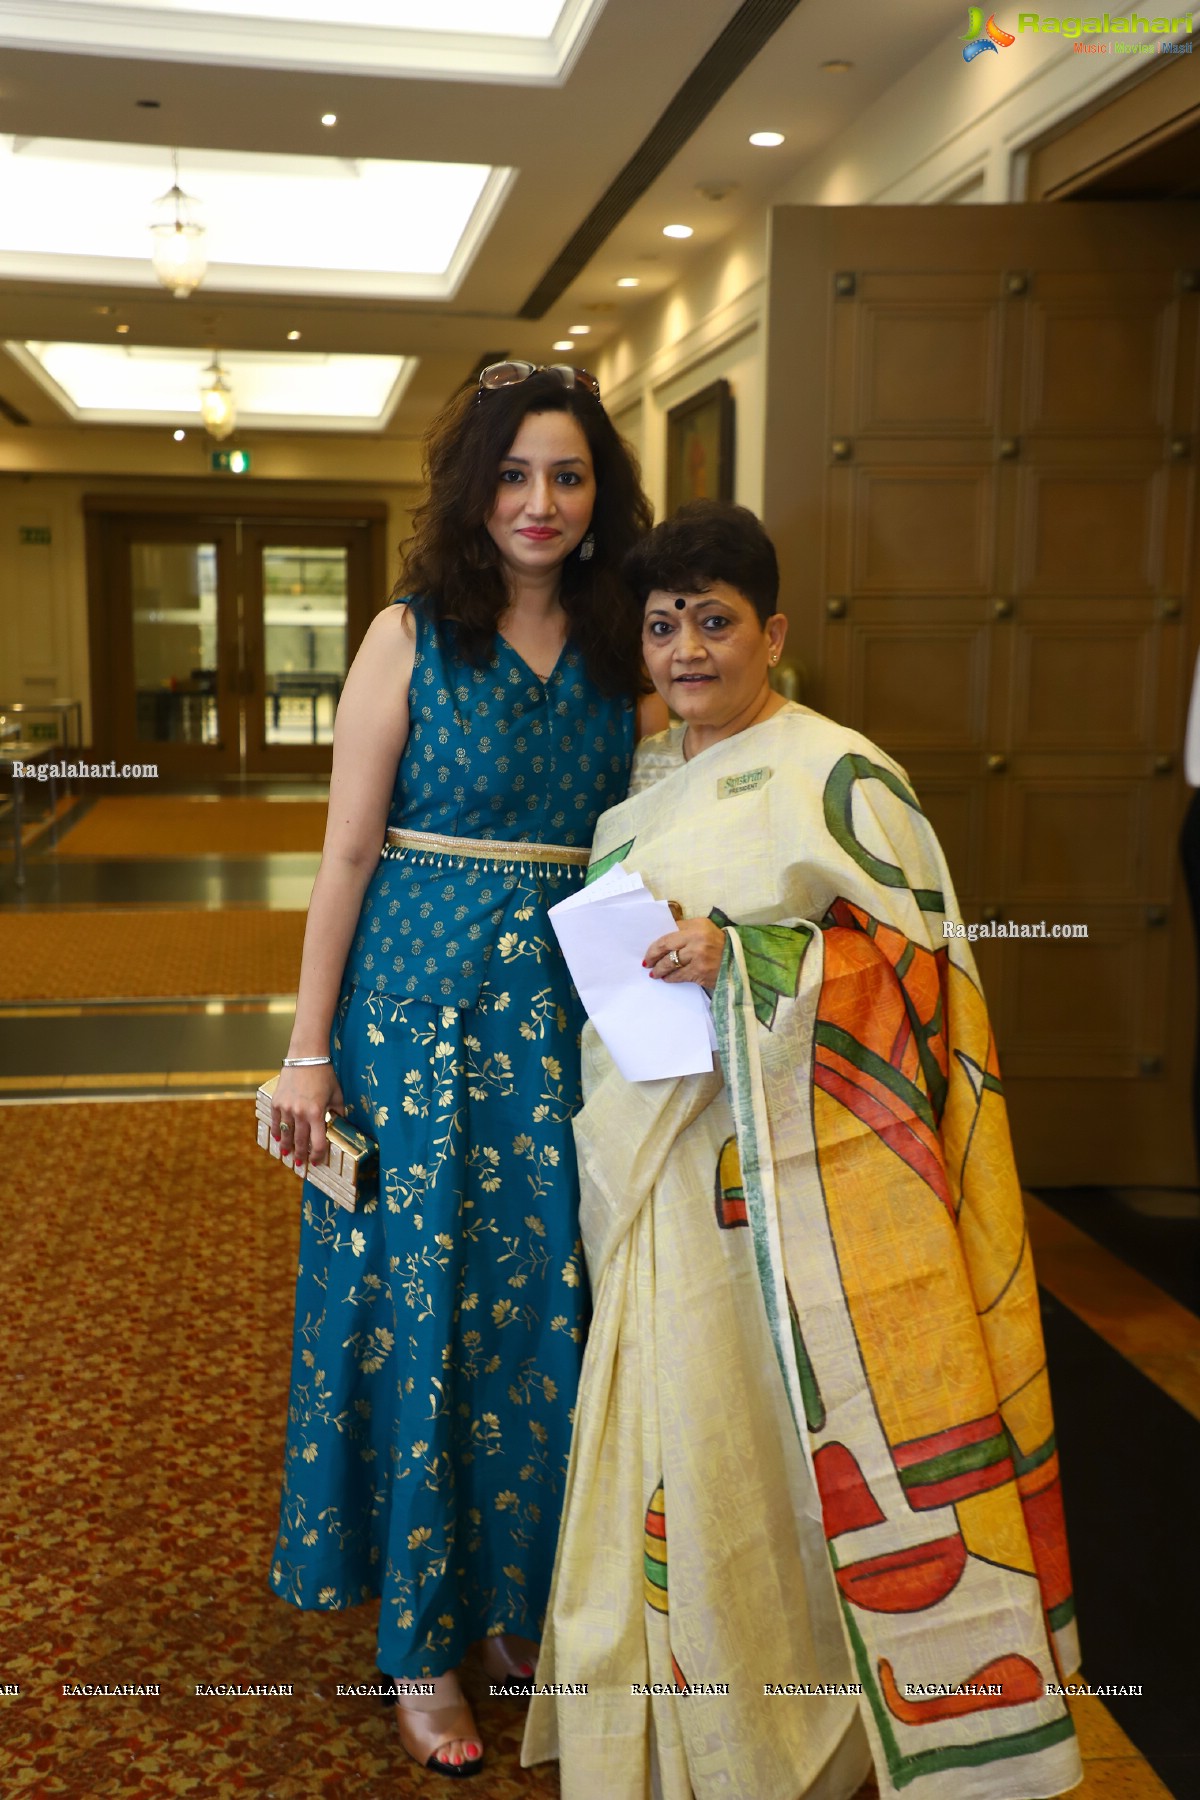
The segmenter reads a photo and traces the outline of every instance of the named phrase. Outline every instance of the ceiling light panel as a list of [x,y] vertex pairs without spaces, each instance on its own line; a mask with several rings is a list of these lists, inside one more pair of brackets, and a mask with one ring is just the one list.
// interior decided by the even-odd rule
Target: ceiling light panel
[[[499,209],[514,172],[482,165],[345,159],[332,156],[257,155],[179,148],[180,171],[207,231],[209,290],[385,297],[452,297]],[[148,227],[154,202],[171,170],[158,147],[0,136],[0,276],[152,286],[155,280],[148,253]]]
[[602,9],[605,0],[507,0],[503,8],[485,0],[375,0],[205,0],[27,0],[0,0],[0,44],[36,48],[116,56],[374,74],[388,72],[426,78],[561,85]]
[[[416,358],[295,352],[258,353],[221,351],[220,365],[237,397],[240,428],[383,431],[417,364]],[[199,389],[209,360],[205,352],[150,347],[31,341],[4,345],[8,352],[78,423],[178,425],[194,422],[199,412]]]
[[[430,0],[275,0],[122,0],[120,11],[164,19],[197,14],[229,18],[249,18],[286,24],[363,27],[428,32],[430,28]],[[564,9],[564,0],[507,0],[501,9],[494,0],[436,0],[436,28],[439,33],[550,38]],[[100,16],[115,11],[112,0],[72,0],[73,7]]]

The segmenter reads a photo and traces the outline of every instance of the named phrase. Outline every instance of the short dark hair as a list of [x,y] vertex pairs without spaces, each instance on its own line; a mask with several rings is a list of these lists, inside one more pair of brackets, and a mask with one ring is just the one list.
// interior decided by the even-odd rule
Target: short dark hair
[[582,562],[577,548],[563,564],[560,597],[573,640],[582,653],[590,676],[607,694],[636,694],[646,687],[641,661],[639,610],[620,571],[625,553],[652,522],[652,509],[642,489],[636,456],[617,432],[600,401],[581,387],[565,388],[557,375],[545,370],[509,387],[481,392],[472,385],[460,392],[434,421],[426,439],[429,491],[413,517],[413,534],[403,546],[404,572],[392,596],[409,593],[438,620],[454,620],[457,648],[469,661],[482,662],[491,652],[498,623],[509,602],[500,556],[485,524],[495,502],[500,465],[527,414],[560,411],[572,415],[587,438],[597,482],[591,525],[595,554]]
[[746,507],[704,498],[685,504],[641,539],[627,555],[622,566],[626,581],[642,607],[651,591],[698,592],[713,581],[722,580],[742,594],[754,607],[762,624],[777,611],[779,572],[775,548],[758,518]]

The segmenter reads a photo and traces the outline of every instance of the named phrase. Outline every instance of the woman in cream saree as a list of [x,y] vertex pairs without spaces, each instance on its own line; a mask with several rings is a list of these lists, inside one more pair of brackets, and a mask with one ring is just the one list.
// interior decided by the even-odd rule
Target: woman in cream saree
[[942,931],[959,918],[943,856],[900,770],[866,740],[803,708],[772,701],[755,722],[684,759],[682,727],[645,746],[631,797],[600,820],[592,872],[620,861],[687,916],[728,927],[714,1002],[720,1064],[710,1076],[627,1084],[590,1028],[584,1038],[584,1110],[577,1120],[582,1228],[596,1305],[580,1390],[562,1530],[524,1758],[560,1757],[564,1799],[844,1800],[874,1767],[881,1793],[963,1800],[1056,1796],[1081,1778],[1062,1680],[1078,1663],[1051,1411],[1034,1278],[987,1014],[966,942]]

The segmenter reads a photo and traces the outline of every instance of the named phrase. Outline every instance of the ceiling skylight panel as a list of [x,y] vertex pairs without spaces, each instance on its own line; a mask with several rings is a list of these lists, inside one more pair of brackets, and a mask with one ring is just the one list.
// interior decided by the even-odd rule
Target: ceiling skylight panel
[[[330,0],[121,0],[122,9],[163,16],[203,14],[295,24],[386,29],[395,31],[517,37],[547,40],[552,37],[567,0],[486,0],[434,0],[432,7],[429,0],[348,0],[339,5]],[[74,0],[74,5],[111,13],[114,0]]]
[[606,0],[441,0],[172,0],[0,0],[0,44],[105,56],[362,74],[536,85],[561,85],[575,64]]
[[[180,175],[205,227],[209,288],[449,296],[497,212],[511,173],[482,165],[241,154],[180,148]],[[0,137],[0,274],[151,283],[149,228],[156,201],[173,179],[165,152],[148,146]]]
[[[416,366],[416,359],[392,356],[294,352],[274,353],[223,351],[219,361],[237,396],[239,423],[248,428],[273,426],[312,429],[382,429]],[[208,353],[154,347],[32,341],[5,346],[11,355],[81,423],[137,423],[188,424],[197,420],[201,379],[211,359]]]

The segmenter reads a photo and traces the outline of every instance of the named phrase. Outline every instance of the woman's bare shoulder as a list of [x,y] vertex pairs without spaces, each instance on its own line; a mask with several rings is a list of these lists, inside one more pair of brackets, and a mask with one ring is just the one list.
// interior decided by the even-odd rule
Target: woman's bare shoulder
[[388,641],[393,639],[412,642],[416,635],[416,622],[413,608],[408,597],[389,602],[372,618],[367,635],[374,635],[378,641]]
[[407,601],[390,603],[372,618],[354,660],[362,672],[373,670],[391,677],[398,671],[411,672],[415,658],[417,639],[416,620]]

